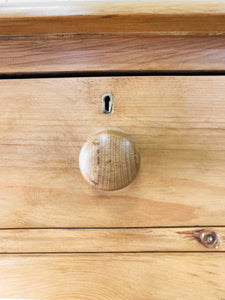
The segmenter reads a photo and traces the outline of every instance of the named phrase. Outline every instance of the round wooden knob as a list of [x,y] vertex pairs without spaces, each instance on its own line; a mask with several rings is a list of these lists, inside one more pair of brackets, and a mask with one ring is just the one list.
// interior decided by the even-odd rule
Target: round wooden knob
[[113,190],[118,190],[125,187],[133,181],[138,171],[140,164],[139,155],[134,145],[123,132],[111,130],[103,131],[92,136],[82,147],[79,158],[79,165],[82,174],[87,181],[100,189],[112,191]]

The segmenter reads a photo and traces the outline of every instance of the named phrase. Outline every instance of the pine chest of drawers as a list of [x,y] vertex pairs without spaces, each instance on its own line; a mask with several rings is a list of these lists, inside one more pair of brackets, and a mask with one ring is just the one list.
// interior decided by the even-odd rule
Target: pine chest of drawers
[[225,66],[225,5],[219,1],[199,1],[174,3],[167,1],[119,1],[70,1],[25,3],[8,1],[0,10],[0,255],[0,299],[47,300],[59,299],[96,300],[202,300],[225,300]]

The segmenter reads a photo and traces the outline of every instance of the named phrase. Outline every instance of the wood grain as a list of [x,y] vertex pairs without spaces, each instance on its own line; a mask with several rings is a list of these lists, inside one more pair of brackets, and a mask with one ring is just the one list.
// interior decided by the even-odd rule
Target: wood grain
[[[0,230],[0,253],[31,253],[88,252],[141,252],[172,251],[176,252],[195,251],[225,251],[225,227],[207,228],[191,227],[189,228],[138,228],[114,229],[110,228],[102,229],[9,229]],[[203,235],[210,237],[215,235],[218,239],[213,243],[205,243],[203,239]]]
[[159,1],[120,1],[34,1],[8,1],[1,4],[0,23],[0,35],[22,35],[66,33],[114,33],[149,32],[159,34],[166,33],[183,35],[198,34],[225,34],[225,7],[224,3],[218,0],[212,2],[208,0],[200,1]]
[[[66,78],[11,80],[0,80],[0,112],[0,224],[0,228],[59,227],[114,227],[197,226],[224,226],[225,204],[225,157],[225,76],[219,76],[152,76],[144,77]],[[97,191],[94,187],[88,185],[80,173],[78,160],[81,147],[90,136],[104,129],[122,130],[130,136],[137,147],[141,158],[141,167],[135,180],[125,189],[112,192]],[[101,96],[108,91],[114,95],[114,113],[109,115],[102,114]]]
[[4,275],[0,279],[0,290],[1,298],[6,299],[10,298],[23,299],[37,299],[56,300],[63,299],[68,300],[72,299],[85,300],[119,299],[134,300],[138,299],[143,300],[169,300],[180,299],[187,300],[200,299],[209,300],[216,299],[220,300],[224,299],[225,289],[224,282],[225,278],[224,261],[224,253],[166,254],[95,254],[51,255],[2,255],[0,258],[0,273]]
[[141,35],[133,34],[131,35],[83,35],[59,37],[50,36],[46,37],[41,36],[37,37],[16,37],[6,38],[0,37],[0,74],[5,73],[53,72],[84,71],[119,71],[180,70],[225,70],[225,37],[210,37],[155,37],[151,35]]
[[213,15],[221,13],[225,13],[225,5],[223,1],[217,0],[212,1],[208,0],[199,0],[191,1],[183,0],[182,2],[178,0],[171,1],[167,0],[160,0],[162,1],[154,0],[149,1],[143,0],[139,1],[135,0],[134,1],[124,0],[71,0],[38,0],[34,1],[24,0],[8,0],[7,2],[1,3],[1,16],[7,18],[7,17],[42,16],[54,16],[77,15],[112,15],[123,14],[127,15],[132,14],[196,14],[206,14]]
[[109,191],[119,190],[129,185],[133,181],[137,174],[140,167],[140,158],[135,146],[123,131],[107,130],[106,131],[102,131],[90,137],[82,147],[79,157],[79,166],[82,174],[86,180],[97,188]]

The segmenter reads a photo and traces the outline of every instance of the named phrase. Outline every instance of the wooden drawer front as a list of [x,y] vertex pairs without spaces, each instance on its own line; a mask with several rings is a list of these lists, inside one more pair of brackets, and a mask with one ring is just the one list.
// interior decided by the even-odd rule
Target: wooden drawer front
[[[103,227],[166,226],[225,225],[225,77],[221,76],[158,76],[152,77],[61,78],[43,79],[0,80],[0,109],[1,113],[0,140],[0,227],[5,228],[52,227]],[[135,180],[127,188],[112,192],[101,191],[87,184],[80,173],[78,160],[80,149],[89,136],[103,129],[116,129],[125,131],[133,140],[139,149],[141,160],[140,170]],[[102,113],[101,95],[111,91],[115,100],[113,114],[107,115]]]
[[166,300],[182,299],[185,300],[196,300],[200,299],[209,300],[222,300],[225,296],[225,288],[224,281],[225,277],[224,260],[224,253],[210,253],[194,254],[186,253],[180,254],[176,253],[172,254],[160,253],[145,254],[70,254],[65,255],[61,254],[39,255],[3,255],[0,259],[0,272],[2,275],[0,279],[0,295],[1,299],[33,299],[54,300],[58,299],[97,300],[107,299],[114,300],[122,299],[133,300]]

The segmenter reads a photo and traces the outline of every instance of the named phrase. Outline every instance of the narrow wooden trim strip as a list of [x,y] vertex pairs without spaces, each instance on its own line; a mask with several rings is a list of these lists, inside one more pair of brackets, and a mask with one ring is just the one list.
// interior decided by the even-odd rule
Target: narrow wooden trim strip
[[[193,227],[191,228],[165,228],[105,229],[12,229],[0,230],[0,253],[33,253],[84,252],[133,252],[182,251],[225,251],[225,227],[211,228],[205,228]],[[214,241],[210,245],[210,236],[214,237]]]
[[0,35],[7,35],[44,34],[67,33],[128,33],[146,32],[160,34],[165,33],[180,34],[221,34],[225,32],[225,5],[223,1],[216,0],[212,2],[208,0],[200,1],[170,1],[166,0],[162,1],[129,1],[125,0],[115,1],[101,0],[95,1],[37,1],[14,1],[10,0],[1,5],[0,18]]
[[5,18],[18,16],[19,17],[30,16],[28,17],[37,16],[55,16],[78,15],[115,15],[122,14],[126,15],[135,14],[185,14],[207,14],[212,15],[220,13],[225,13],[225,5],[224,1],[218,0],[210,1],[212,0],[196,0],[192,1],[186,0],[176,0],[172,1],[166,0],[140,0],[94,0],[37,0],[33,1],[25,0],[9,0],[7,1],[1,1],[1,10],[0,15]]
[[110,70],[118,71],[122,70],[126,71],[173,70],[225,70],[225,37],[156,37],[149,35],[134,35],[89,35],[58,37],[48,36],[12,38],[0,38],[0,74],[7,73],[49,72],[78,71],[106,71]]
[[184,14],[176,15],[132,14],[134,15],[111,15],[75,16],[71,15],[65,16],[37,17],[20,17],[0,18],[0,35],[4,36],[25,35],[56,34],[94,34],[135,33],[146,33],[158,35],[163,35],[167,34],[172,35],[224,35],[225,33],[225,14],[209,15],[182,15]]

